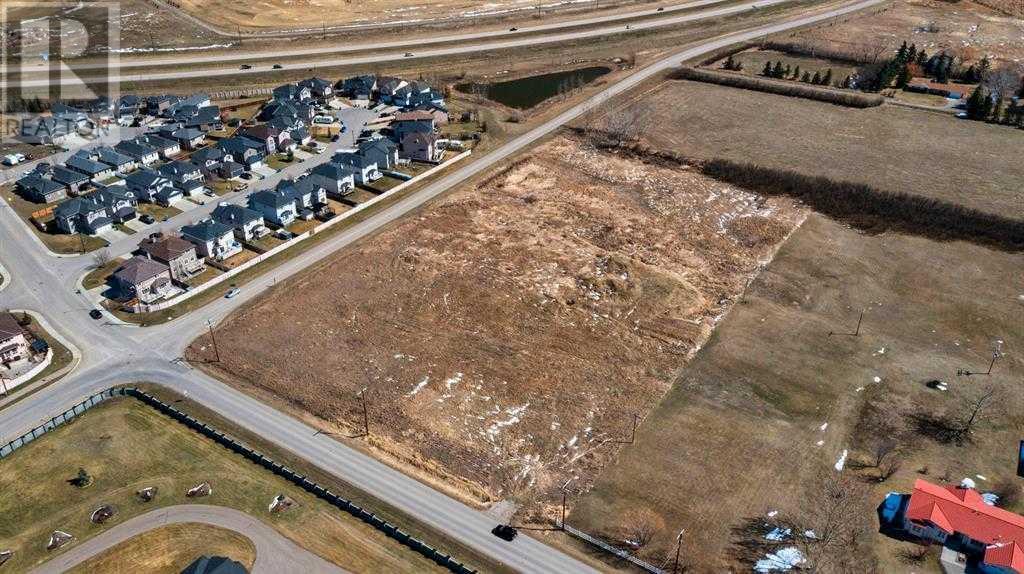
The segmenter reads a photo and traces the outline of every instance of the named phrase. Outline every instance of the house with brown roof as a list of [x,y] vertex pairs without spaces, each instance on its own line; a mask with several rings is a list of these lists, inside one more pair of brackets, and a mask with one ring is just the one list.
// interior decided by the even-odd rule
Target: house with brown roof
[[136,298],[143,303],[152,303],[164,298],[174,291],[168,266],[140,255],[136,255],[120,266],[111,277],[110,281],[117,290],[120,297],[127,300]]
[[432,133],[435,128],[435,120],[433,114],[422,110],[417,110],[411,112],[399,113],[395,115],[391,128],[395,139],[400,142],[404,139],[405,135],[409,133],[418,132]]
[[30,355],[29,346],[29,334],[18,322],[12,314],[5,312],[0,312],[0,363],[7,365]]
[[415,132],[407,134],[401,141],[401,157],[412,160],[426,162],[435,162],[440,160],[442,151],[437,144],[438,137],[435,133]]
[[183,283],[206,270],[205,262],[198,255],[194,244],[179,237],[160,233],[154,233],[145,239],[139,244],[138,253],[149,259],[167,266],[172,280]]

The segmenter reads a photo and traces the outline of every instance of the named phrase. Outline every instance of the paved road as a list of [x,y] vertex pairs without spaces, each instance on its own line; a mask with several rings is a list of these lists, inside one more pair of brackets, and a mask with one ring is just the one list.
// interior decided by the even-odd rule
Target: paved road
[[[631,33],[743,13],[785,3],[791,0],[751,0],[743,3],[678,15],[650,21],[642,21],[631,24],[628,30],[621,24],[589,29],[472,44],[458,43],[452,46],[421,50],[417,49],[413,52],[398,51],[337,58],[314,59],[280,64],[282,70],[305,70],[312,66],[321,67],[362,65],[383,62],[448,56],[502,49],[539,45],[549,43],[565,42],[604,37],[625,32]],[[272,63],[244,69],[219,67],[154,72],[103,76],[102,81],[133,82],[245,75],[272,72]],[[48,78],[40,77],[6,84],[27,87],[43,87],[52,84]],[[70,74],[63,74],[59,82],[63,86],[75,86],[83,84],[83,78]]]
[[89,394],[114,384],[144,380],[157,382],[200,401],[225,418],[297,454],[326,471],[357,486],[415,518],[452,536],[475,550],[522,572],[593,572],[591,568],[525,535],[508,544],[488,534],[497,521],[380,463],[374,459],[324,435],[316,435],[313,428],[177,361],[188,342],[206,329],[206,320],[217,322],[279,280],[296,273],[404,215],[442,193],[524,149],[571,120],[644,81],[681,63],[721,48],[877,5],[885,0],[862,0],[821,12],[697,43],[638,71],[591,98],[457,170],[283,264],[265,276],[246,285],[237,298],[218,300],[200,310],[160,326],[145,328],[101,324],[90,320],[85,313],[88,303],[73,287],[84,267],[79,259],[54,259],[40,251],[21,222],[9,209],[0,209],[0,237],[4,237],[3,262],[12,276],[11,286],[0,293],[0,306],[43,310],[83,352],[78,371],[56,383],[0,410],[0,442],[9,440]]
[[32,570],[30,574],[60,574],[111,548],[145,532],[171,524],[196,523],[214,526],[234,531],[248,538],[255,545],[256,557],[252,570],[253,574],[278,574],[286,572],[299,572],[315,574],[344,574],[345,571],[302,548],[273,529],[248,514],[229,508],[198,504],[173,506],[159,509],[134,517],[76,545],[57,557]]

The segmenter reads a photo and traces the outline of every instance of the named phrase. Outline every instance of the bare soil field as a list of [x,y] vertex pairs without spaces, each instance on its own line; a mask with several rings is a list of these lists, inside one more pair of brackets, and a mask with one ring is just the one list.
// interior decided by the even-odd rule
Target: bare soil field
[[[1017,425],[1022,424],[1020,395],[1011,391],[1024,372],[1021,323],[1024,318],[1024,255],[995,252],[968,243],[938,243],[916,237],[895,235],[865,236],[815,214],[790,238],[643,425],[634,446],[624,448],[616,465],[604,471],[595,488],[571,511],[570,522],[621,541],[637,511],[653,514],[661,530],[646,552],[660,558],[672,549],[674,533],[685,527],[684,552],[699,570],[747,567],[773,545],[763,538],[775,523],[825,532],[820,508],[827,505],[821,485],[844,476],[855,503],[844,527],[853,538],[849,546],[823,548],[816,571],[894,572],[912,569],[895,556],[901,545],[875,534],[874,509],[888,490],[908,490],[916,477],[943,483],[982,474],[981,489],[1013,478]],[[914,427],[916,415],[954,412],[990,384],[1004,392],[1005,407],[962,445],[934,440]],[[880,484],[870,459],[881,434],[898,440],[900,465],[892,477]],[[956,377],[958,367],[984,371],[994,349],[1004,353],[990,377]],[[860,337],[828,334],[853,332],[861,310],[866,310]],[[933,390],[924,384],[933,378],[947,382],[948,391]],[[843,472],[834,471],[841,458],[846,463]]]
[[[586,485],[621,441],[629,438],[634,414],[642,416],[661,398],[675,372],[701,345],[751,277],[802,216],[786,199],[761,200],[686,170],[658,167],[596,151],[575,139],[559,137],[476,186],[465,189],[286,283],[225,321],[216,334],[222,362],[204,367],[329,423],[360,430],[363,419],[356,393],[366,387],[372,442],[397,460],[465,481],[483,500],[554,492],[570,476]],[[204,337],[194,343],[188,355],[194,363],[211,357],[210,341]]]
[[791,40],[809,47],[815,47],[828,51],[845,51],[853,56],[871,61],[873,57],[893,54],[904,40],[931,54],[944,51],[972,63],[987,54],[996,66],[1003,64],[1024,69],[1024,10],[1018,0],[991,0],[988,6],[971,1],[947,2],[940,0],[906,0],[879,14],[849,20],[835,26],[815,28],[798,34]]
[[721,158],[759,164],[763,166],[870,185],[879,189],[917,194],[1015,218],[1024,218],[1024,204],[1020,196],[1020,182],[1024,180],[1024,166],[1008,150],[1018,149],[1024,141],[1024,132],[1013,128],[959,120],[950,116],[893,106],[857,109],[789,97],[690,81],[668,81],[649,94],[644,103],[653,107],[655,116],[663,119],[645,137],[646,144],[697,159]]

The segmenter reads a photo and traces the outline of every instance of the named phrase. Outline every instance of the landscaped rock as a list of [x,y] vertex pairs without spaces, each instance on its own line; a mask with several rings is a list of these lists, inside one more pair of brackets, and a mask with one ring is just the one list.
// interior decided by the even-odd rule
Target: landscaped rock
[[6,550],[4,551],[0,551],[0,565],[2,565],[8,561],[13,555],[13,550]]
[[203,497],[208,496],[212,494],[212,487],[208,482],[204,482],[188,490],[186,494],[187,497]]
[[59,548],[64,545],[73,540],[74,537],[70,534],[66,532],[58,530],[55,530],[51,535],[48,542],[47,547],[48,550],[53,550]]
[[140,490],[136,493],[139,498],[142,502],[149,502],[154,499],[158,491],[158,488],[154,486],[155,487],[147,487]]
[[281,494],[274,498],[269,506],[268,510],[272,513],[279,513],[287,510],[296,504],[294,500],[285,495]]
[[117,514],[117,509],[110,505],[102,505],[94,511],[90,517],[90,521],[96,524],[102,524],[104,523]]

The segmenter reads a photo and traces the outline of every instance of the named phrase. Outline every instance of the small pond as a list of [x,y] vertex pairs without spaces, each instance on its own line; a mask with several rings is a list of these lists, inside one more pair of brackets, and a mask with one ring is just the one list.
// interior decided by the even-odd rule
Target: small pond
[[599,66],[531,76],[505,81],[489,83],[464,83],[456,85],[456,89],[464,93],[479,94],[509,107],[520,109],[528,109],[553,96],[579,88],[610,72],[610,68]]

